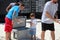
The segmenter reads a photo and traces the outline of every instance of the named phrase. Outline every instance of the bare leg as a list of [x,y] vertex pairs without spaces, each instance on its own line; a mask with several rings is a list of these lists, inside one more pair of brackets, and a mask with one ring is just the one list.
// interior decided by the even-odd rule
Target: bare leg
[[44,40],[45,36],[45,31],[42,31],[41,36],[41,40]]
[[55,31],[51,31],[51,34],[52,40],[55,40]]
[[9,40],[11,40],[11,31],[9,34]]
[[9,40],[10,34],[10,32],[6,32],[6,40]]
[[36,40],[36,35],[34,35],[33,40]]
[[33,40],[33,35],[31,35],[31,40]]

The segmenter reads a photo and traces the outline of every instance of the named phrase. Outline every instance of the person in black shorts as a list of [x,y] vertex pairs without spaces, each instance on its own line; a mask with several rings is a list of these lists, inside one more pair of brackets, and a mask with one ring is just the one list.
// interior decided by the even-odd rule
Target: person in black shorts
[[55,31],[54,24],[55,23],[50,24],[42,23],[42,31],[50,30],[51,31]]
[[60,23],[57,19],[57,14],[55,19],[54,17],[56,12],[58,8],[58,4],[57,1],[59,0],[52,0],[50,1],[49,1],[45,4],[43,12],[41,21],[42,23],[42,29],[41,36],[41,40],[44,40],[45,36],[45,34],[46,30],[50,30],[51,32],[51,36],[52,40],[55,40],[55,30],[54,25],[54,21],[60,24]]

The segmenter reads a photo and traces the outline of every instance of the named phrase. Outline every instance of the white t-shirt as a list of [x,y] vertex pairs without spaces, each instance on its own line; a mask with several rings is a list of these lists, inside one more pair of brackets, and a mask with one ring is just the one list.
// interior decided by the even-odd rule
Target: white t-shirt
[[50,13],[50,14],[54,19],[54,16],[58,8],[58,3],[55,4],[50,1],[48,1],[45,5],[42,16],[42,21],[41,19],[42,23],[46,23],[50,24],[54,22],[54,21],[46,16],[45,17],[46,11]]
[[15,6],[16,3],[10,3],[10,4],[12,7]]
[[37,20],[35,19],[31,19],[31,23],[33,23],[31,27],[29,28],[36,28]]

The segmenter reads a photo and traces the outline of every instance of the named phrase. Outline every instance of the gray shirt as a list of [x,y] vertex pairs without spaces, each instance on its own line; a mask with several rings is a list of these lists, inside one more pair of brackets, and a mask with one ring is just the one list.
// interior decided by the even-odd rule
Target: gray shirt
[[10,3],[10,4],[12,7],[15,6],[16,3]]
[[48,1],[45,5],[43,12],[41,21],[44,23],[46,23],[50,24],[54,22],[53,20],[49,18],[45,15],[47,10],[48,13],[49,11],[49,13],[54,19],[54,16],[58,8],[58,3],[55,4],[50,1]]

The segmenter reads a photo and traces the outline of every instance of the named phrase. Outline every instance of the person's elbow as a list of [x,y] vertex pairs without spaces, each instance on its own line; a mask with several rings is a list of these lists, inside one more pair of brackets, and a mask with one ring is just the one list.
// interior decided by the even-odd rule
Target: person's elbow
[[11,7],[11,5],[9,5],[6,9],[7,13]]
[[8,12],[8,9],[6,7],[6,12]]
[[49,12],[48,14],[47,10],[45,15],[48,17],[49,16]]
[[51,16],[49,12],[47,10],[45,16],[49,18],[51,18]]

